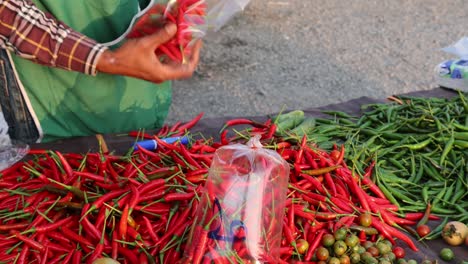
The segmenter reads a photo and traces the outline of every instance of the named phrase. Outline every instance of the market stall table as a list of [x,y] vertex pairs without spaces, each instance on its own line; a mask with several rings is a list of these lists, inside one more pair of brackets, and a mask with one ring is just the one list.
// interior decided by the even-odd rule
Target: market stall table
[[[31,144],[31,149],[48,149],[60,151],[65,153],[70,152],[76,153],[95,152],[99,151],[99,146],[98,137],[88,136],[90,137],[75,138],[64,140],[60,140],[52,143],[36,144]],[[367,104],[388,102],[387,100],[377,99],[366,97],[362,97],[357,99],[337,104],[314,108],[302,109],[307,116],[320,117],[326,116],[321,111],[327,110],[342,111],[351,114],[359,114],[361,110],[361,106]],[[438,257],[440,249],[448,246],[441,238],[433,241],[426,241],[423,243],[417,242],[420,252],[414,252],[409,249],[406,250],[408,259],[412,258],[421,261],[426,259],[433,260],[437,259],[441,263],[446,263]],[[201,119],[191,131],[194,134],[200,132],[206,137],[219,137],[219,131],[225,122],[234,117],[220,117],[218,118],[209,118]],[[129,150],[135,142],[135,138],[124,135],[117,135],[102,135],[107,148],[112,152],[119,154],[123,154]],[[411,93],[405,95],[421,97],[426,97],[449,98],[457,94],[454,90],[439,88]],[[456,260],[449,263],[462,263],[462,261],[468,261],[468,249],[466,246],[450,247],[455,253]],[[260,122],[264,122],[269,116],[258,116],[254,117],[248,117]],[[432,226],[438,225],[438,222],[431,222]]]

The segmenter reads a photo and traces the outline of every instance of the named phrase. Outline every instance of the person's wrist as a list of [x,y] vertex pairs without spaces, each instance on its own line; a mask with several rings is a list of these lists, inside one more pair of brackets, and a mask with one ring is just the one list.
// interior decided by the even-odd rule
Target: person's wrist
[[113,73],[113,70],[115,67],[116,62],[114,61],[116,60],[114,55],[112,51],[107,49],[108,50],[103,51],[97,63],[96,68],[97,72]]

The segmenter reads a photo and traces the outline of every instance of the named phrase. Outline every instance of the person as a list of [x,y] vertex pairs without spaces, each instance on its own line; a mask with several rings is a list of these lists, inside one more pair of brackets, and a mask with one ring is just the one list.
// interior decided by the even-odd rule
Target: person
[[111,46],[105,45],[119,39],[127,30],[136,15],[149,4],[150,0],[94,0],[72,1],[40,0],[0,0],[0,77],[0,102],[3,114],[8,124],[10,137],[26,143],[47,142],[65,138],[98,134],[126,132],[139,129],[153,129],[162,126],[168,113],[171,99],[171,80],[188,78],[192,76],[199,61],[201,41],[197,41],[193,48],[192,54],[187,63],[181,64],[161,61],[155,54],[155,48],[173,38],[178,28],[173,24],[168,24],[161,30],[154,34],[136,39],[126,39]]

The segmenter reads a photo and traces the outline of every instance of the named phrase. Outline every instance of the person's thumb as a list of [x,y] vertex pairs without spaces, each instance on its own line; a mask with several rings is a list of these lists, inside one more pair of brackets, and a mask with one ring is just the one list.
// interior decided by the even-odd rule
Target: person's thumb
[[167,42],[174,37],[177,31],[177,27],[176,24],[170,23],[166,25],[165,25],[163,29],[159,31],[152,35],[151,36],[150,38],[153,45],[159,45],[163,44]]

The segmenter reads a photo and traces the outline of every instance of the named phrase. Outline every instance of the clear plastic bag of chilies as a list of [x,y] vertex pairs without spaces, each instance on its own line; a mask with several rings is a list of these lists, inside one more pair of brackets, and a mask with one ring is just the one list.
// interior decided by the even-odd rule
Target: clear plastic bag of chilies
[[225,146],[218,149],[215,154],[204,189],[201,193],[200,202],[189,236],[182,263],[229,263],[233,260],[237,263],[278,263],[281,241],[284,210],[289,174],[289,165],[276,151],[264,149],[256,135],[246,145],[236,144]]
[[148,6],[144,9],[135,17],[127,38],[138,38],[159,31],[166,23],[171,22],[177,25],[178,30],[175,38],[157,48],[156,54],[162,58],[167,58],[173,61],[184,63],[191,53],[191,48],[195,41],[202,38],[210,30],[216,31],[221,27],[235,14],[243,10],[250,0],[152,0]]

